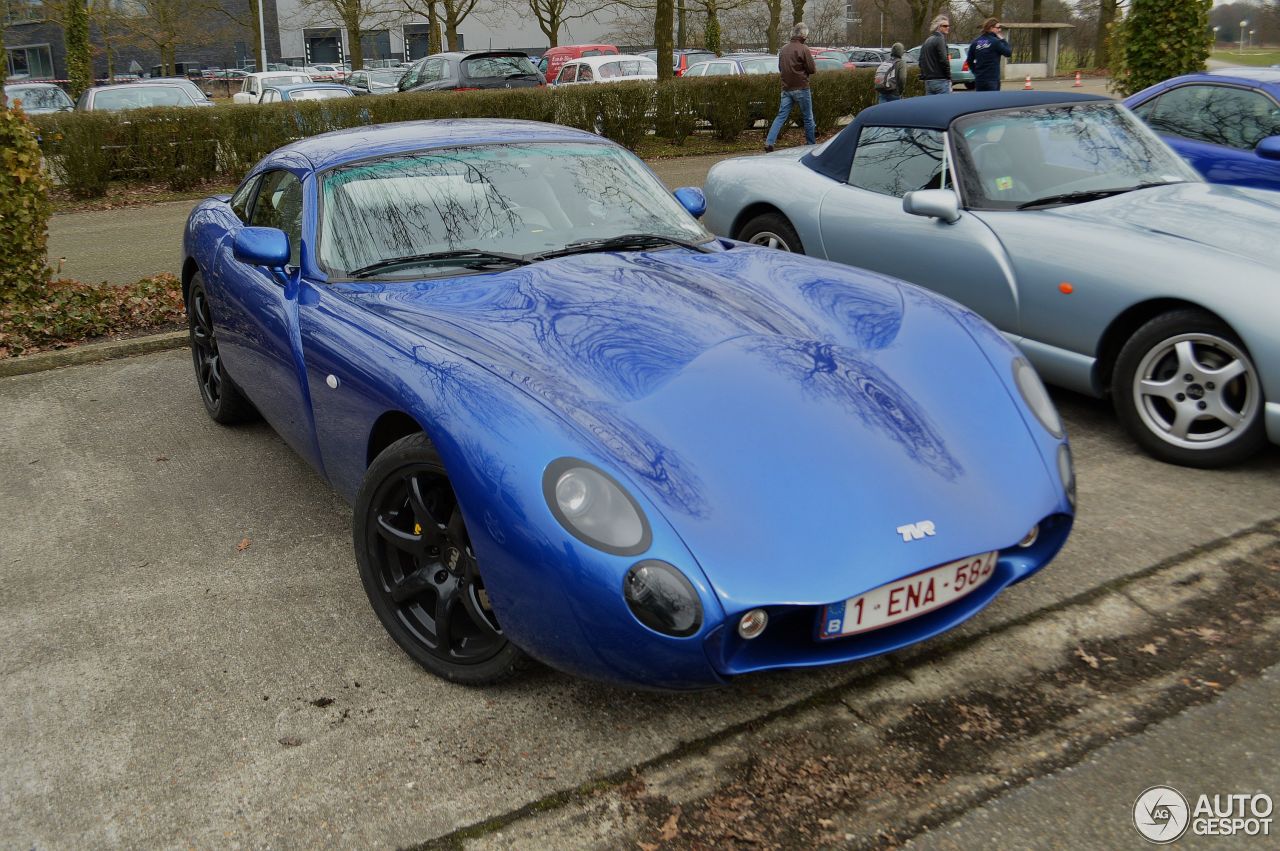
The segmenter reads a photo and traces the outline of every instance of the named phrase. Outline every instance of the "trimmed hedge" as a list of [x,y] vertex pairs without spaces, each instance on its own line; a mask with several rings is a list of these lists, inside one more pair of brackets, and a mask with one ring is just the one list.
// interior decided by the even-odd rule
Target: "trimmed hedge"
[[[119,113],[58,113],[37,118],[45,155],[59,180],[75,195],[91,198],[105,193],[111,179],[163,184],[180,191],[217,178],[230,182],[239,180],[260,158],[292,140],[343,128],[420,119],[496,117],[558,123],[599,133],[632,149],[650,132],[680,143],[704,121],[718,138],[730,143],[758,119],[772,120],[778,109],[780,89],[776,75],[762,75],[564,87],[448,93],[403,94],[272,105],[224,105],[209,109],[160,108]],[[841,117],[852,115],[876,101],[871,69],[816,74],[811,83],[819,133],[833,130]],[[921,88],[912,74],[909,91]]]
[[45,173],[41,166],[41,154],[35,133],[27,117],[20,107],[10,108],[0,107],[0,162],[4,167],[0,172],[0,309],[28,302],[42,292],[49,278],[46,256],[47,225],[51,210]]

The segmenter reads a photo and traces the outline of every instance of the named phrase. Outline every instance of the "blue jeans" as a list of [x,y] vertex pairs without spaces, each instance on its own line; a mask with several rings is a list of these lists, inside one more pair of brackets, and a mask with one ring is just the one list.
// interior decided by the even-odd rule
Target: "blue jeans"
[[895,93],[891,93],[877,92],[878,99],[878,103],[885,103],[895,101],[901,99],[902,95]]
[[770,147],[774,145],[794,106],[800,109],[803,120],[806,139],[806,143],[811,145],[816,143],[816,125],[813,113],[811,93],[809,89],[789,90],[784,89],[781,94],[779,111],[769,130],[766,140],[766,145]]
[[951,93],[952,89],[952,84],[950,80],[935,79],[925,80],[926,95],[934,95]]

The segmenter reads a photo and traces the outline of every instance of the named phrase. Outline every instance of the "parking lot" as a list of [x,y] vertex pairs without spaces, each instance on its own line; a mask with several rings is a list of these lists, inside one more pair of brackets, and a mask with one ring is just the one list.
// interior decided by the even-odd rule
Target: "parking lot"
[[[0,734],[0,843],[7,847],[172,846],[402,846],[426,842],[539,803],[545,809],[584,788],[788,712],[833,689],[858,690],[885,662],[748,678],[707,694],[651,694],[612,689],[537,668],[507,686],[473,690],[446,684],[416,668],[389,640],[367,604],[352,558],[349,509],[264,425],[227,430],[208,422],[195,392],[188,353],[177,351],[0,380],[0,507],[11,520],[0,551],[0,641],[7,647],[0,682],[6,700]],[[1092,592],[1105,598],[1116,584],[1280,518],[1280,453],[1274,448],[1238,470],[1200,471],[1158,464],[1137,452],[1102,403],[1057,393],[1075,445],[1082,509],[1067,549],[1043,574],[1010,590],[948,642],[1001,632]],[[901,664],[928,682],[928,648]]]

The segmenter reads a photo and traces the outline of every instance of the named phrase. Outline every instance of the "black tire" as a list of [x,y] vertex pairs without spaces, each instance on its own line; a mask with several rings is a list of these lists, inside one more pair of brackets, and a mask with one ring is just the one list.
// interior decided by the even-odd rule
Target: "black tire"
[[1146,452],[1163,461],[1191,467],[1212,468],[1236,464],[1257,453],[1266,443],[1263,394],[1258,374],[1241,340],[1226,324],[1202,310],[1182,309],[1157,316],[1139,328],[1122,348],[1113,370],[1111,394],[1120,421]]
[[226,372],[218,348],[216,329],[201,274],[197,271],[190,280],[186,302],[190,343],[197,384],[206,412],[216,423],[230,425],[255,420],[260,416],[256,409]]
[[739,229],[736,239],[754,244],[803,255],[804,249],[797,233],[785,216],[775,212],[760,214],[747,222]]
[[976,88],[976,83],[977,82],[973,81],[963,83],[964,88],[971,91]]
[[505,678],[526,658],[503,634],[490,608],[458,503],[436,449],[425,434],[419,433],[401,439],[384,450],[369,467],[354,506],[354,544],[362,582],[373,609],[393,640],[423,668],[445,679],[465,685],[485,685]]

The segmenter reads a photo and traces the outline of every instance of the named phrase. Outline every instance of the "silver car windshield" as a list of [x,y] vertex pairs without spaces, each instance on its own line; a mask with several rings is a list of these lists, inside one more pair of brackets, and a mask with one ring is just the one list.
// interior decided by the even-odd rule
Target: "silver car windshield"
[[[319,264],[332,276],[341,278],[390,260],[464,251],[533,256],[564,249],[572,243],[637,234],[650,234],[687,242],[703,242],[711,236],[633,154],[611,145],[588,143],[538,143],[475,146],[434,150],[364,162],[334,169],[322,175],[318,247]],[[424,275],[457,274],[457,269],[430,259],[418,264],[402,264],[376,276],[380,278],[419,278]]]
[[1199,175],[1143,124],[1120,105],[1111,103],[1075,103],[975,114],[955,120],[950,134],[958,157],[957,169],[969,208],[1014,209],[1083,202],[1153,185],[1201,181]]

